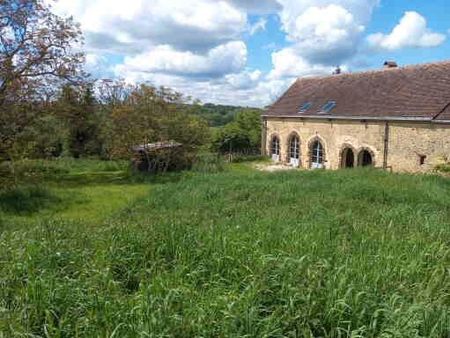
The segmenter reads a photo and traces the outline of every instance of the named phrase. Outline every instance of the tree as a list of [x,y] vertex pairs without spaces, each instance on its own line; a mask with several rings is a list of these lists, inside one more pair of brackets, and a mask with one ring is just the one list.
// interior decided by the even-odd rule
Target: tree
[[183,145],[183,152],[177,152],[177,161],[189,162],[189,160],[201,146],[205,144],[209,138],[209,129],[206,121],[196,116],[190,115],[185,103],[187,99],[181,94],[168,88],[163,87],[157,88],[146,84],[136,85],[129,85],[120,81],[101,81],[98,90],[101,109],[108,112],[109,120],[108,127],[105,132],[109,158],[129,158],[132,154],[132,149],[138,145],[144,145],[150,143],[174,141]]
[[256,153],[260,151],[261,137],[261,111],[257,109],[244,109],[238,112],[234,120],[226,125],[217,132],[213,141],[213,146],[215,150],[224,153],[231,152]]
[[25,155],[28,147],[31,143],[26,142],[27,138],[31,135],[30,130],[36,121],[41,119],[40,113],[48,107],[48,97],[54,91],[48,89],[57,87],[62,82],[77,83],[84,75],[82,68],[84,61],[83,53],[76,49],[82,42],[82,36],[79,26],[70,18],[61,18],[51,12],[51,8],[41,0],[0,0],[0,161],[8,160],[7,166],[11,167],[14,173],[14,160]]
[[81,86],[63,86],[61,94],[55,106],[56,115],[64,122],[68,131],[67,144],[69,153],[76,158],[87,156],[100,155],[102,147],[102,142],[100,134],[101,124],[100,114],[94,92],[92,83],[86,83]]
[[73,48],[82,43],[82,37],[80,27],[70,18],[62,18],[52,13],[49,6],[41,0],[1,0],[0,5],[0,106],[6,102],[15,102],[19,98],[17,94],[35,94],[38,83],[43,83],[54,78],[74,82],[78,81],[82,72],[82,66],[84,62],[84,54]]

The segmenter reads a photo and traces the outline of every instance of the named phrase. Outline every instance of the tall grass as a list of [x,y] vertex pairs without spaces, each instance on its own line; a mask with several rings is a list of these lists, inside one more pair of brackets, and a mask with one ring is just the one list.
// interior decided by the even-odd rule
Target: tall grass
[[297,172],[267,173],[240,171],[185,176],[183,180],[154,184],[150,194],[96,227],[77,222],[48,221],[15,231],[5,231],[0,235],[0,330],[5,336],[98,337],[448,337],[450,330],[450,181],[445,178],[397,175],[362,170],[335,172]]
[[53,207],[53,206],[61,201],[59,197],[54,194],[48,189],[46,187],[38,186],[23,186],[1,191],[0,192],[0,211],[11,214],[31,214],[40,210]]
[[103,178],[103,182],[114,179],[119,180],[125,180],[131,177],[131,170],[129,161],[104,161],[84,159],[61,158],[52,160],[24,160],[15,163],[15,169],[19,183],[40,183],[44,181],[61,182],[73,181],[83,183],[95,181]]
[[220,172],[224,170],[224,166],[225,164],[223,158],[219,156],[221,155],[209,153],[205,153],[197,156],[193,163],[192,167],[192,171],[199,173],[215,173]]

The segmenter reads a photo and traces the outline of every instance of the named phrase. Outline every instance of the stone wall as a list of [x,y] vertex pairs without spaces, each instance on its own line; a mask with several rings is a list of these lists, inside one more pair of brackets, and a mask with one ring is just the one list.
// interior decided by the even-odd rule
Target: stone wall
[[[432,170],[437,165],[445,161],[445,158],[450,161],[450,124],[437,124],[433,123],[419,124],[391,123],[388,162],[389,166],[392,166],[394,171],[417,172],[424,172]],[[423,165],[420,164],[420,157],[425,156]]]
[[355,155],[355,162],[359,161],[357,156],[365,149],[372,155],[375,167],[382,168],[386,159],[386,165],[394,171],[421,172],[429,171],[445,157],[450,158],[450,125],[429,123],[393,122],[389,123],[387,150],[387,158],[385,159],[385,147],[386,123],[382,121],[378,122],[345,120],[324,120],[285,118],[267,118],[266,123],[265,151],[269,156],[272,137],[276,135],[280,138],[281,148],[281,162],[289,162],[289,144],[291,136],[296,133],[300,137],[301,147],[301,166],[309,169],[311,165],[310,156],[311,144],[316,140],[320,140],[325,148],[325,169],[337,169],[341,167],[343,153],[346,148],[351,148]]

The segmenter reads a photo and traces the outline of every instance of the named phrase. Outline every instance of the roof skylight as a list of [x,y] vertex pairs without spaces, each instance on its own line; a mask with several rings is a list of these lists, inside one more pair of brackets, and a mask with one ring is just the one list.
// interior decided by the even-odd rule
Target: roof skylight
[[334,101],[328,101],[321,109],[319,113],[324,114],[330,113],[336,106],[336,102]]
[[299,112],[302,113],[303,113],[307,111],[312,107],[312,103],[311,102],[307,102],[305,103],[300,107]]

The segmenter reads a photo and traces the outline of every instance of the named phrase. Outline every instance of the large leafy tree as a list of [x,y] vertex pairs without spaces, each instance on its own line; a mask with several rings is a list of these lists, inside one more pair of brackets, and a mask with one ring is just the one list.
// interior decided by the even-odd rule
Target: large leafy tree
[[62,18],[52,13],[50,6],[40,0],[0,0],[0,105],[8,101],[15,102],[26,94],[24,98],[29,98],[30,94],[35,95],[38,91],[38,85],[56,78],[72,82],[79,80],[84,59],[83,53],[79,49],[83,39],[79,25],[74,22],[72,18]]
[[48,96],[56,92],[55,88],[65,82],[78,83],[84,76],[82,69],[85,57],[81,51],[82,37],[80,27],[70,18],[62,18],[52,13],[50,6],[42,0],[0,0],[0,167],[2,160],[9,160],[6,165],[13,166],[13,158],[19,158],[27,153],[24,145],[30,144],[26,139],[30,134],[30,130],[34,124],[41,116],[41,112],[47,110],[50,101]]

